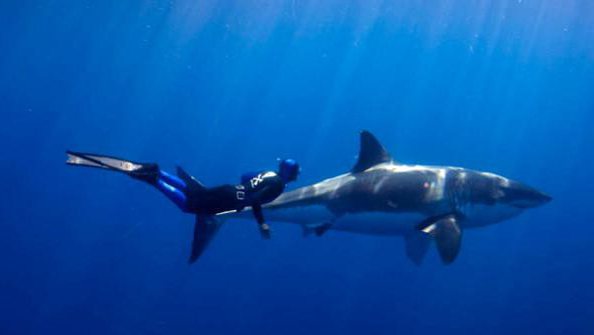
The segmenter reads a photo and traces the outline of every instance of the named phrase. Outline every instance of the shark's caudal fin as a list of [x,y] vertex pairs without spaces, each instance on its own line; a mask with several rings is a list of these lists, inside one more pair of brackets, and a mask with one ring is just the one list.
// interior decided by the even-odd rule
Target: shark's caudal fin
[[212,240],[220,228],[222,224],[212,216],[204,215],[196,215],[193,238],[190,256],[188,262],[191,264],[195,262],[202,254],[206,248]]
[[357,162],[351,171],[355,173],[361,172],[369,168],[382,163],[387,163],[393,161],[390,155],[373,134],[368,131],[362,131],[360,135],[360,150]]

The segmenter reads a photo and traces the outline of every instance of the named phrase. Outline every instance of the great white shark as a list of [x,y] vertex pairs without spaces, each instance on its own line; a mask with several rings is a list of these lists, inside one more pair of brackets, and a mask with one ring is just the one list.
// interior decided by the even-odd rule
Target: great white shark
[[[263,207],[266,218],[270,221],[300,224],[306,232],[322,235],[331,230],[374,235],[395,235],[404,237],[406,254],[415,263],[420,264],[433,240],[444,264],[451,264],[459,253],[462,235],[465,229],[487,226],[515,217],[527,209],[540,206],[550,201],[551,197],[538,190],[521,183],[493,173],[448,166],[405,165],[396,162],[374,135],[364,130],[360,135],[360,150],[357,162],[350,172],[284,193],[275,200]],[[249,208],[242,212],[222,213],[217,218],[226,218],[252,217]],[[200,240],[210,240],[210,236],[194,236]]]

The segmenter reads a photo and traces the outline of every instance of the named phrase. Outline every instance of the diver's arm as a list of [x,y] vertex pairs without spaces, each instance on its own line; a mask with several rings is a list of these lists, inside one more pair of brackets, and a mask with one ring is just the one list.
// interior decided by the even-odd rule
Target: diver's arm
[[265,223],[261,205],[259,204],[255,204],[251,207],[257,222],[260,229],[260,233],[263,239],[270,239],[271,237],[271,233],[269,225]]
[[263,214],[262,208],[260,204],[254,204],[252,207],[253,213],[255,218],[259,225],[261,225],[265,223],[265,220]]
[[282,186],[279,193],[277,190],[277,183],[275,179],[266,178],[264,180],[249,185],[251,189],[248,202],[252,209],[255,218],[259,226],[261,235],[265,239],[270,239],[270,227],[265,222],[264,216],[262,212],[262,205],[275,199],[282,191]]

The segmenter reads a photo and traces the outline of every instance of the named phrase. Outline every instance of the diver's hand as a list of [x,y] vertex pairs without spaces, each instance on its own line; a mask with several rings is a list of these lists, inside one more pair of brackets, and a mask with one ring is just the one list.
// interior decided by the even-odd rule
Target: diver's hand
[[262,238],[267,240],[271,239],[271,231],[270,227],[267,223],[263,223],[258,227],[260,227],[260,231]]

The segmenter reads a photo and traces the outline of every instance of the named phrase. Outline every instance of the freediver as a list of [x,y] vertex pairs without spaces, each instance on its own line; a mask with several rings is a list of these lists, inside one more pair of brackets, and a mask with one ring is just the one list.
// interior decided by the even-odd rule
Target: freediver
[[154,186],[186,213],[193,213],[197,215],[194,243],[190,262],[195,261],[202,251],[216,230],[218,225],[212,223],[212,217],[217,214],[229,211],[240,211],[247,207],[251,207],[262,237],[269,240],[271,234],[269,225],[265,221],[261,206],[274,200],[284,191],[286,184],[296,180],[300,170],[299,164],[294,159],[284,159],[280,161],[278,171],[265,171],[244,174],[241,179],[241,183],[236,185],[227,184],[210,188],[206,187],[180,167],[177,167],[177,177],[162,170],[154,163],[139,163],[109,156],[67,151],[67,164],[107,169],[124,173],[135,179],[140,180]]

